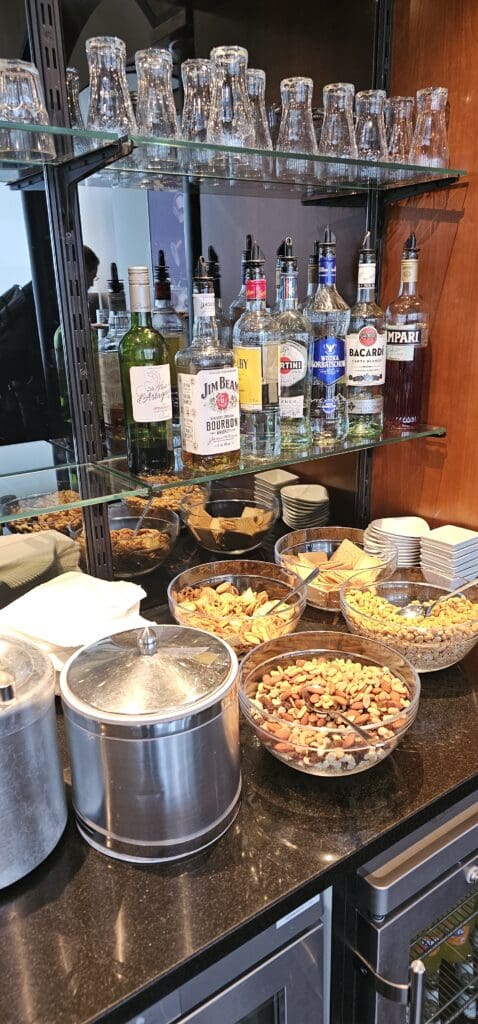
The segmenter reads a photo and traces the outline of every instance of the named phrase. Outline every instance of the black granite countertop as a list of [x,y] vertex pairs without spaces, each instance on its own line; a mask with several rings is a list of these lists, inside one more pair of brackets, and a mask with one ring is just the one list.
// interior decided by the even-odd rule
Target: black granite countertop
[[[259,915],[264,926],[332,883],[335,877],[475,789],[478,775],[478,674],[471,659],[466,665],[422,677],[422,696],[416,722],[391,757],[367,772],[347,779],[308,778],[284,766],[263,750],[245,724],[242,737],[243,798],[238,818],[227,834],[207,852],[175,866],[140,867],[112,860],[90,848],[78,835],[71,816],[64,836],[45,864],[0,896],[0,1024],[85,1024],[97,1021],[119,1022],[129,1020],[144,1005],[144,991],[151,987],[158,998],[219,954],[257,931]],[[313,618],[301,626],[316,627]]]

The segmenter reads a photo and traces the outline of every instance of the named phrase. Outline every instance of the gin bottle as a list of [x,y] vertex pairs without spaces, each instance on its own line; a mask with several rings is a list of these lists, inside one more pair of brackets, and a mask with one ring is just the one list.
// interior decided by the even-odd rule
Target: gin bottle
[[240,435],[238,371],[234,364],[233,352],[221,346],[215,314],[214,280],[208,274],[205,260],[201,256],[198,265],[193,294],[194,318],[192,345],[178,352],[176,358],[181,424],[182,458],[184,466],[195,470],[220,471],[237,468],[240,460]]
[[233,333],[234,356],[239,376],[239,393],[241,412],[241,443],[244,456],[258,460],[275,458],[280,452],[281,442],[279,399],[279,369],[280,339],[275,320],[266,306],[266,281],[264,273],[264,261],[260,256],[259,246],[253,242],[246,284],[246,310],[234,326]]
[[248,234],[245,241],[245,248],[242,252],[241,261],[241,280],[242,282],[240,291],[229,307],[229,318],[232,332],[235,324],[246,308],[246,280],[249,260],[251,255],[252,240],[252,236]]
[[391,429],[399,430],[413,426],[420,421],[426,351],[428,343],[429,315],[425,308],[417,287],[419,254],[415,235],[411,234],[405,243],[401,263],[401,279],[398,297],[388,306],[385,314],[386,336],[386,377],[384,411],[385,424]]
[[215,297],[216,317],[217,328],[221,344],[226,348],[232,348],[231,328],[230,323],[223,309],[221,294],[221,279],[219,259],[216,251],[212,245],[208,246],[207,274],[212,277]]
[[152,328],[149,272],[147,267],[130,267],[128,273],[129,279],[131,314],[131,327],[120,342],[119,353],[125,417],[127,457],[129,470],[136,474],[157,474],[172,468],[172,410],[170,372],[167,347],[163,336]]
[[322,446],[333,446],[345,438],[348,431],[348,422],[345,369],[345,343],[350,317],[350,309],[336,289],[336,250],[335,237],[327,225],[323,241],[319,246],[319,282],[314,299],[306,311],[306,315],[312,326],[314,342],[311,413],[311,426],[313,439]]
[[370,243],[370,232],[366,232],[359,256],[357,301],[351,310],[349,331],[346,341],[346,368],[349,423],[349,437],[379,439],[383,429],[383,397],[386,355],[384,324],[384,313],[375,300],[376,254]]
[[152,327],[161,334],[166,344],[167,349],[171,380],[173,444],[178,448],[180,441],[179,406],[178,389],[175,358],[178,351],[186,345],[187,339],[184,323],[180,316],[175,311],[171,298],[171,284],[168,267],[166,264],[164,251],[160,249],[158,253],[158,262],[154,269],[154,307],[152,315]]
[[313,344],[313,336],[309,322],[298,308],[298,266],[292,250],[292,241],[289,237],[285,240],[281,268],[281,289],[280,312],[276,319],[276,326],[280,336],[280,397],[281,443],[283,450],[298,451],[305,450],[311,441],[310,414]]

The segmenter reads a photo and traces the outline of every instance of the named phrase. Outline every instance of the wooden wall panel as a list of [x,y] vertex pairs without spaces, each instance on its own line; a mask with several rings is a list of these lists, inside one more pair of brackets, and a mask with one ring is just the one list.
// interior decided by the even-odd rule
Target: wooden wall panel
[[375,453],[372,507],[374,516],[414,511],[438,525],[450,521],[478,529],[478,178],[478,0],[395,0],[395,17],[392,74],[392,94],[410,94],[424,85],[446,85],[449,90],[450,114],[449,137],[452,166],[469,168],[468,184],[410,201],[392,209],[388,220],[381,305],[397,295],[402,240],[414,229],[421,249],[420,290],[431,311],[431,363],[428,400],[423,409],[428,422],[445,425],[448,438],[407,443]]

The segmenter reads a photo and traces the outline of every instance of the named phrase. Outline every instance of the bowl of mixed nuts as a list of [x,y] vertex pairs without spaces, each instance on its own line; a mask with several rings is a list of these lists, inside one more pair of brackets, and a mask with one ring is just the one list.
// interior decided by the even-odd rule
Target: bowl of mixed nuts
[[413,578],[422,574],[412,570],[409,574],[410,578],[402,578],[406,575],[401,568],[400,579],[367,583],[351,578],[342,588],[340,594],[342,611],[351,632],[382,641],[398,651],[413,664],[416,670],[422,673],[440,670],[458,663],[478,642],[478,585],[470,589],[465,596],[458,595],[435,606],[429,616],[423,615],[409,619],[402,615],[400,610],[414,602],[419,602],[423,609],[447,592],[445,588],[432,585]]
[[200,565],[181,573],[173,579],[168,588],[169,607],[176,622],[208,631],[228,642],[240,656],[268,640],[294,632],[306,605],[306,586],[302,586],[297,593],[291,594],[295,587],[300,585],[300,580],[295,574],[270,563],[250,560],[227,560]]
[[243,660],[240,671],[239,699],[243,713],[263,745],[274,756],[294,769],[313,775],[334,777],[361,772],[380,762],[393,751],[416,717],[420,691],[419,677],[411,664],[397,652],[378,642],[344,633],[321,631],[299,633],[265,643]]

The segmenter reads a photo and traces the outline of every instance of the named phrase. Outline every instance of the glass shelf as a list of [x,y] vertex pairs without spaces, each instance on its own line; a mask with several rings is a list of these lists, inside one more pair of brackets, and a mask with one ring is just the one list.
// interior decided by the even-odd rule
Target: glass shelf
[[[96,186],[178,190],[186,185],[207,192],[253,195],[293,196],[312,201],[318,196],[339,193],[363,194],[373,187],[385,191],[407,186],[452,182],[466,175],[464,169],[427,167],[394,163],[344,159],[338,162],[336,158],[206,144],[160,138],[152,139],[133,134],[129,140],[136,147],[130,156],[120,158],[103,170],[92,171],[86,182]],[[116,133],[42,126],[41,134],[53,140],[56,154],[44,162],[38,155],[26,160],[25,155],[30,147],[29,139],[39,137],[38,126],[0,121],[0,132],[15,132],[15,152],[10,159],[0,161],[0,181],[19,182],[45,163],[66,164],[74,157],[97,151],[100,163],[102,147],[122,137]]]
[[[246,460],[238,467],[220,472],[198,473],[184,471],[172,475],[162,483],[153,486],[155,491],[177,486],[182,486],[186,483],[201,483],[263,472],[267,470],[292,466],[346,453],[352,453],[371,448],[376,448],[408,440],[431,437],[443,437],[446,433],[445,428],[440,426],[420,425],[414,429],[393,433],[385,433],[380,440],[373,442],[369,439],[361,441],[349,439],[337,446],[324,448],[313,446],[302,453],[283,452],[279,457],[260,461]],[[131,480],[125,457],[115,456],[98,462],[99,466],[110,468],[116,473],[124,474]]]
[[[116,473],[112,467],[89,464],[72,464],[64,465],[0,475],[0,523],[8,524],[16,520],[27,520],[38,516],[62,513],[63,522],[54,520],[48,523],[49,528],[64,528],[68,523],[68,511],[99,503],[117,500],[131,495],[144,495],[148,490],[144,483],[124,472]],[[25,524],[25,530],[34,529],[34,523],[30,527]]]

